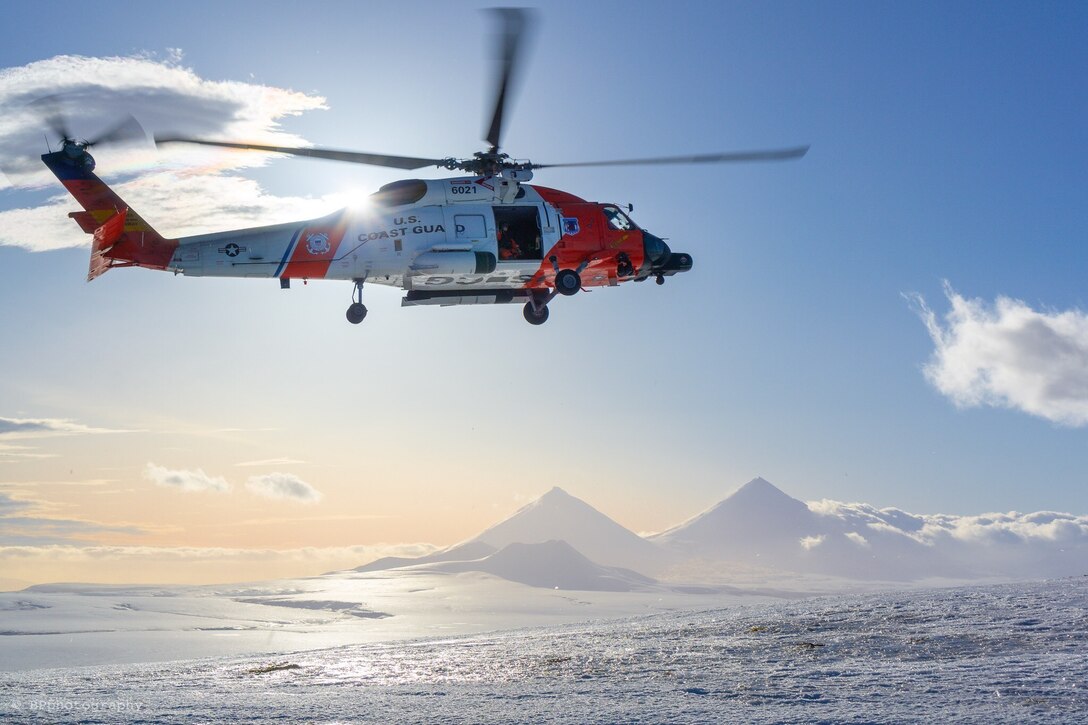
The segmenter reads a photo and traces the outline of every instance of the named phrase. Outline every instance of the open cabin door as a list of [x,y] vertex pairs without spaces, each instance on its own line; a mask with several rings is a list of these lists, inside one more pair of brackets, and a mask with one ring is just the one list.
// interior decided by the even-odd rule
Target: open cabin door
[[518,205],[516,206],[493,206],[497,241],[500,261],[538,260],[542,259],[543,250],[539,207],[535,205]]

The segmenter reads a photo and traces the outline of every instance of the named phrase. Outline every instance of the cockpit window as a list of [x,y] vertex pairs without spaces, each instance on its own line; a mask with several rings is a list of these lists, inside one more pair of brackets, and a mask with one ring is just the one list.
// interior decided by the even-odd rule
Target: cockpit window
[[418,202],[427,194],[427,185],[425,181],[416,179],[392,182],[383,186],[376,192],[370,195],[371,203],[380,206],[398,206]]
[[623,212],[618,208],[614,206],[603,206],[603,212],[608,224],[613,229],[624,231],[638,229],[637,225]]

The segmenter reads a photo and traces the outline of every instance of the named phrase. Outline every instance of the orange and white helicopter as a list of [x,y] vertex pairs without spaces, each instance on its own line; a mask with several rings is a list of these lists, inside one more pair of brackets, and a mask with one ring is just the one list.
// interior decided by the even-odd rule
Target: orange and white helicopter
[[278,278],[283,289],[293,280],[331,279],[352,281],[354,289],[346,319],[356,325],[368,314],[361,300],[364,282],[406,289],[402,306],[523,303],[525,320],[537,326],[549,318],[548,304],[557,294],[574,295],[581,289],[655,278],[657,283],[692,268],[692,255],[673,251],[661,238],[641,229],[618,204],[590,202],[566,192],[527,183],[535,170],[558,167],[737,162],[795,159],[805,155],[807,146],[778,150],[558,164],[514,160],[500,149],[504,112],[528,19],[526,10],[501,8],[500,66],[493,113],[486,137],[489,148],[466,159],[408,157],[314,148],[277,147],[170,136],[156,136],[156,143],[187,143],[279,153],[412,170],[431,166],[467,172],[468,176],[435,180],[409,179],[386,184],[372,195],[367,210],[343,210],[319,219],[171,239],[162,236],[95,175],[90,146],[125,136],[132,127],[128,121],[95,141],[75,141],[57,116],[51,124],[62,139],[60,150],[42,155],[42,159],[84,209],[69,215],[93,238],[88,282],[114,267],[136,266],[194,276]]

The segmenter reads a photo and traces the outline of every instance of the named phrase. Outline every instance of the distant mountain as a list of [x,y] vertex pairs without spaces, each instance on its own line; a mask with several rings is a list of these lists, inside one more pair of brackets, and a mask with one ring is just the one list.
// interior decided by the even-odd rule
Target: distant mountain
[[556,487],[539,498],[525,506],[503,521],[487,529],[466,543],[485,543],[496,548],[501,548],[514,543],[528,544],[562,540],[592,561],[602,565],[624,567],[645,573],[653,573],[665,563],[668,555],[656,545],[625,528],[586,503]]
[[368,572],[385,570],[415,565],[451,561],[468,561],[483,558],[495,552],[496,548],[482,542],[468,542],[420,557],[384,557],[353,569],[356,572]]
[[653,588],[656,581],[628,569],[603,566],[589,560],[565,541],[553,540],[540,543],[510,543],[491,555],[475,561],[445,562],[422,566],[414,569],[451,573],[482,572],[531,586],[567,590],[628,592]]
[[662,548],[630,531],[579,499],[556,487],[472,539],[438,552],[418,558],[386,557],[355,568],[355,572],[370,572],[425,564],[482,559],[511,544],[538,544],[546,542],[562,541],[596,565],[627,568],[647,574],[657,571],[669,561],[670,555]]
[[[512,544],[539,544],[561,540],[593,566],[626,568],[644,574],[699,582],[702,575],[716,569],[707,562],[720,562],[752,568],[844,577],[856,580],[908,581],[931,578],[1030,577],[1066,576],[1088,573],[1088,517],[1058,512],[992,513],[974,516],[916,515],[898,509],[826,500],[805,503],[791,497],[762,478],[755,478],[700,514],[650,539],[639,537],[584,502],[557,487],[468,541],[419,559],[385,558],[355,569],[364,572],[402,567],[485,560]],[[498,566],[503,556],[487,565]]]
[[794,551],[803,537],[819,534],[819,526],[814,514],[804,502],[792,498],[764,479],[758,477],[745,484],[714,506],[679,525],[652,538],[657,542],[687,553],[716,556],[726,555],[731,559],[745,559]]
[[824,512],[789,496],[764,479],[755,478],[709,509],[685,522],[654,537],[653,541],[685,558],[694,557],[759,565],[765,567],[866,579],[904,580],[933,576],[964,576],[966,571],[937,555],[935,551],[887,521],[891,516],[842,516],[840,510]]

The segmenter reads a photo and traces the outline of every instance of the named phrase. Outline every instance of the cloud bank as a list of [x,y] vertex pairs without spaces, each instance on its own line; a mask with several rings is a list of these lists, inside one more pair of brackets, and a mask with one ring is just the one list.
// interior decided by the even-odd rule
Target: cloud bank
[[113,534],[138,535],[145,532],[139,526],[108,524],[83,519],[59,517],[50,513],[58,507],[48,502],[32,498],[23,498],[0,490],[0,547],[7,546],[41,547],[57,545],[77,545],[90,542],[102,534]]
[[865,503],[846,503],[824,499],[806,504],[814,513],[840,523],[842,528],[858,532],[871,531],[893,532],[928,546],[937,546],[953,541],[964,544],[996,545],[1073,544],[1088,546],[1088,516],[1061,512],[1043,511],[1027,513],[1013,512],[969,515],[933,514],[916,515],[894,508],[878,509]]
[[68,419],[24,418],[14,418],[0,417],[0,439],[21,439],[60,435],[73,435],[133,432],[131,431],[91,427]]
[[[26,446],[0,443],[0,463],[19,461],[30,459],[55,458],[59,454],[39,452],[36,448]],[[0,438],[5,437],[0,433]]]
[[995,406],[1019,410],[1060,424],[1078,427],[1088,425],[1088,313],[1075,309],[1060,311],[1036,311],[1022,301],[1000,296],[992,306],[981,300],[964,298],[946,284],[945,294],[952,306],[942,322],[918,294],[913,299],[935,345],[934,354],[924,368],[926,379],[959,407]]
[[[40,111],[26,105],[39,98],[55,97],[76,137],[91,137],[111,126],[126,112],[136,117],[149,134],[179,133],[199,137],[238,139],[273,145],[306,145],[303,139],[280,128],[283,119],[326,107],[322,97],[257,84],[204,79],[179,64],[176,53],[164,61],[144,56],[99,58],[60,56],[0,71],[0,166],[9,184],[16,189],[14,208],[0,212],[0,244],[38,251],[88,245],[88,237],[65,215],[77,205],[65,192],[41,200],[41,189],[61,191],[58,183],[42,164],[44,120]],[[285,197],[268,194],[254,181],[238,175],[239,170],[268,163],[269,155],[252,152],[234,152],[171,144],[155,150],[149,142],[139,147],[96,147],[97,172],[164,235],[177,236],[207,232],[210,224],[219,229],[269,224],[318,216],[343,205],[344,199]],[[109,79],[108,85],[93,79]]]
[[171,470],[151,463],[147,463],[144,472],[144,477],[163,487],[189,492],[197,492],[210,491],[220,493],[227,493],[231,491],[231,486],[224,478],[210,476],[200,469],[192,470]]
[[[915,578],[921,576],[947,576],[969,578],[990,576],[1028,578],[1071,575],[1088,573],[1088,516],[1053,511],[988,513],[973,515],[913,514],[894,508],[879,509],[868,504],[820,500],[806,503],[814,514],[822,535],[799,540],[799,545],[807,551],[816,552],[833,541],[836,534],[867,551],[878,571],[889,578]],[[839,559],[843,551],[826,551],[827,556]]]
[[239,582],[241,570],[245,577],[254,580],[315,575],[329,571],[354,567],[360,563],[387,556],[416,557],[434,553],[439,547],[425,543],[393,544],[376,544],[339,547],[307,547],[294,549],[195,547],[36,545],[0,545],[0,569],[5,577],[32,583],[63,581],[91,581],[103,583],[187,583],[198,584]]
[[250,477],[247,482],[246,487],[253,493],[270,498],[293,500],[308,503],[315,503],[322,498],[322,494],[313,487],[293,474],[275,472],[268,474]]
[[5,517],[15,512],[24,510],[33,506],[32,502],[17,499],[6,493],[0,491],[0,517]]

